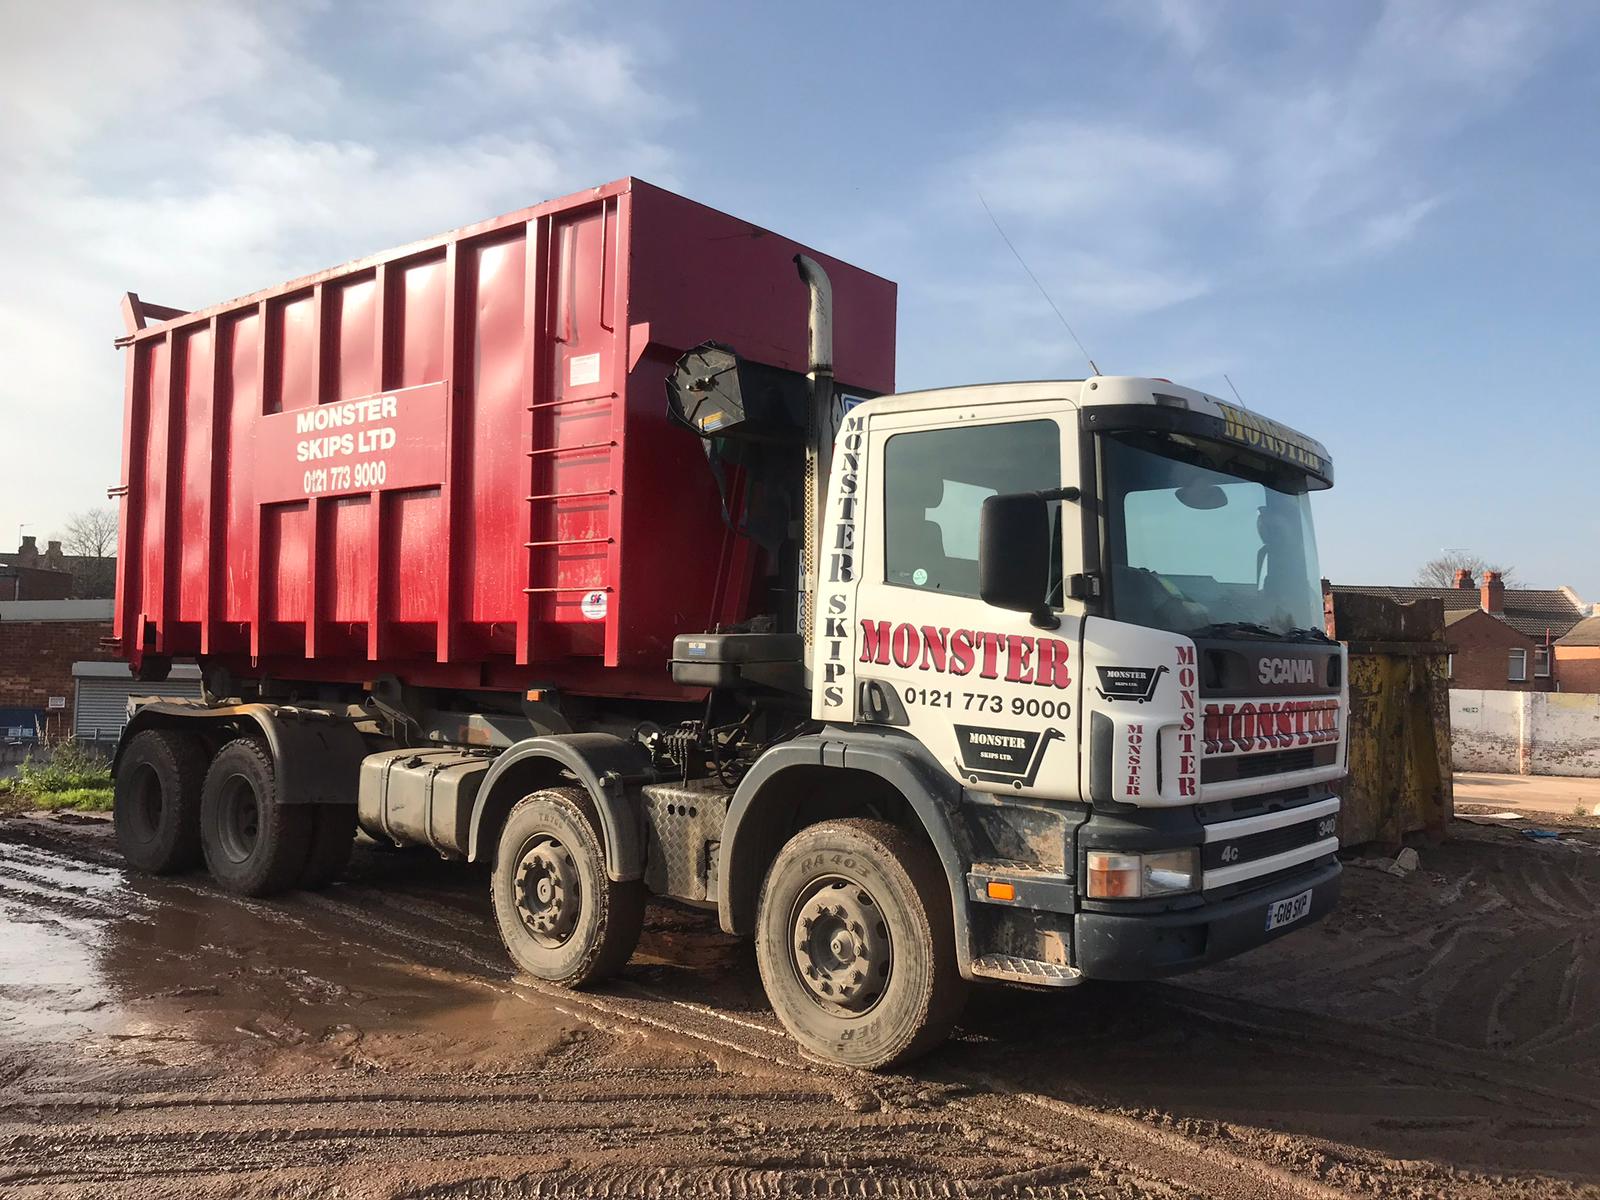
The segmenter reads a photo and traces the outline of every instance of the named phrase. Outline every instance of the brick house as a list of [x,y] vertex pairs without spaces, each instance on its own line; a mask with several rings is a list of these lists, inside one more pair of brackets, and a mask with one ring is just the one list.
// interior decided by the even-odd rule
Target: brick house
[[1553,648],[1556,672],[1562,691],[1600,693],[1600,615],[1586,617],[1555,642]]
[[0,554],[0,600],[50,600],[65,599],[72,595],[74,579],[59,541],[50,541],[43,555],[38,550],[35,536],[24,536],[18,551],[13,554]]
[[129,697],[153,694],[194,699],[200,696],[199,667],[193,664],[174,664],[170,677],[158,685],[134,680],[126,662],[113,658],[101,642],[111,635],[114,603],[107,599],[70,599],[47,601],[0,601],[0,767],[15,766],[33,751],[40,736],[54,741],[71,736],[97,745],[107,754],[125,725]]
[[43,552],[38,549],[36,537],[23,536],[17,552],[0,554],[0,601],[21,600],[48,600],[74,598],[107,598],[113,595],[115,577],[115,558],[64,554],[61,541],[51,540]]
[[1570,588],[1544,589],[1506,588],[1497,571],[1487,571],[1477,585],[1468,571],[1457,571],[1453,587],[1327,585],[1333,593],[1379,595],[1403,604],[1425,598],[1441,600],[1445,608],[1446,638],[1453,649],[1447,661],[1451,687],[1467,689],[1540,691],[1567,690],[1568,686],[1558,675],[1553,645],[1583,620],[1589,609]]
[[112,600],[24,600],[0,602],[0,734],[20,729],[31,731],[40,727],[51,738],[68,736],[73,729],[75,685],[73,667],[79,661],[105,661],[111,657],[99,643],[112,635]]

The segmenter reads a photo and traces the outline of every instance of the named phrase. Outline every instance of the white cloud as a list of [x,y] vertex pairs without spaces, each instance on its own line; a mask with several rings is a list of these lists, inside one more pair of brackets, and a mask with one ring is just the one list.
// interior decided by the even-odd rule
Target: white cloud
[[969,253],[951,266],[964,282],[908,280],[949,304],[969,306],[989,328],[981,336],[1001,339],[1038,321],[1048,322],[1036,344],[1044,355],[1058,354],[1065,331],[994,231],[978,199],[980,193],[1020,255],[1069,319],[1093,324],[1149,314],[1205,295],[1211,284],[1183,252],[1177,238],[1186,224],[1223,206],[1234,187],[1237,165],[1226,151],[1203,138],[1145,128],[1128,121],[1096,123],[1074,118],[1025,117],[1012,122],[983,146],[938,174],[928,188],[925,203],[953,228],[965,228]]
[[1355,243],[1361,253],[1380,253],[1409,241],[1418,227],[1443,201],[1443,196],[1430,196],[1369,215],[1362,224]]
[[1419,230],[1448,188],[1437,176],[1435,147],[1499,104],[1540,67],[1559,22],[1543,0],[1389,0],[1347,56],[1328,56],[1316,42],[1298,47],[1294,57],[1277,63],[1254,85],[1216,76],[1221,116],[1229,141],[1252,159],[1267,218],[1285,235],[1312,239],[1303,245],[1310,254],[1332,260],[1389,250]]
[[[1102,282],[1085,301],[1111,316],[1137,316],[1225,285],[1229,276],[1328,270],[1395,249],[1418,235],[1453,190],[1433,165],[1440,144],[1498,105],[1539,68],[1559,25],[1544,0],[1391,0],[1343,42],[1333,39],[1324,10],[1277,9],[1279,26],[1255,27],[1253,40],[1276,48],[1247,58],[1221,35],[1217,9],[1177,0],[1116,11],[1119,16],[1193,61],[1178,69],[1192,88],[1180,122],[1174,122],[1171,104],[1156,118],[1135,108],[1095,119],[1031,114],[1012,119],[940,179],[936,190],[951,195],[978,186],[1031,254],[1046,260],[1047,287],[1069,293],[1088,277]],[[1085,251],[1093,251],[1096,270],[1081,271]]]
[[1143,2],[1119,6],[1116,11],[1119,17],[1137,26],[1145,28],[1170,41],[1182,55],[1192,58],[1200,56],[1212,47],[1220,11],[1219,6],[1200,0],[1147,0]]
[[[356,72],[339,76],[319,65],[328,23],[360,10],[305,1],[260,8],[250,3],[153,1],[139,5],[25,6],[8,15],[8,39],[0,49],[0,99],[9,115],[0,132],[0,375],[0,526],[26,519],[42,534],[69,511],[96,503],[119,471],[122,367],[109,342],[122,331],[116,303],[127,288],[156,303],[201,307],[351,258],[538,201],[636,169],[672,177],[673,156],[653,135],[670,109],[643,82],[642,68],[629,45],[565,27],[559,4],[506,4],[483,10],[422,2],[387,18],[438,30],[420,49],[471,65],[472,80],[382,56],[415,54],[419,44],[373,42]],[[405,70],[412,81],[398,98],[384,89]]]
[[[1291,280],[1338,271],[1398,250],[1419,236],[1462,187],[1441,169],[1451,140],[1506,102],[1546,61],[1558,23],[1544,0],[1394,0],[1356,20],[1354,10],[1298,6],[1276,8],[1245,28],[1237,14],[1210,4],[1167,1],[1114,8],[1111,15],[1157,47],[1149,88],[1130,88],[1119,100],[1074,93],[1055,108],[1008,114],[968,138],[966,150],[932,171],[913,224],[948,250],[942,262],[904,253],[902,361],[920,384],[977,356],[990,377],[1078,371],[1082,357],[992,229],[974,194],[980,188],[1011,240],[1105,368],[1177,369],[1183,362],[1220,390],[1222,371],[1248,367],[1248,332],[1228,325],[1234,303]],[[962,329],[958,350],[946,331]]]
[[1546,0],[1387,0],[1363,55],[1362,70],[1379,91],[1397,85],[1404,89],[1437,85],[1465,88],[1476,94],[1493,93],[1521,82],[1537,70],[1539,61],[1569,25],[1557,6]]
[[390,13],[397,11],[403,22],[422,34],[446,38],[453,42],[470,43],[496,39],[518,30],[538,29],[561,9],[569,6],[569,0],[472,0],[471,4],[458,0],[398,0],[392,4],[384,0]]
[[588,115],[637,113],[654,108],[659,116],[663,102],[644,86],[633,50],[625,44],[582,36],[561,36],[548,43],[501,41],[488,46],[476,53],[455,80],[466,91],[489,94],[500,100],[515,98],[538,104],[579,105]]
[[981,150],[961,164],[968,187],[980,188],[995,211],[1016,213],[1032,220],[1113,219],[1121,223],[1177,205],[1206,205],[1223,195],[1235,167],[1228,153],[1198,137],[1164,133],[1124,123],[1093,123],[1078,119],[1025,118],[1006,129],[991,147]]

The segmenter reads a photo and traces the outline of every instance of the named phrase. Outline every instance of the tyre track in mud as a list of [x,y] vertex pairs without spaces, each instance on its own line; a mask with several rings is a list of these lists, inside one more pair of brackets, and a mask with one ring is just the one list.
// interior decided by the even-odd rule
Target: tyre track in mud
[[[1380,1017],[1413,1036],[1542,1062],[1557,1072],[1577,1071],[1600,1078],[1600,940],[1591,916],[1600,909],[1600,843],[1591,832],[1578,844],[1529,844],[1508,831],[1457,825],[1450,844],[1423,852],[1424,867],[1436,862],[1444,875],[1423,871],[1404,881],[1359,868],[1346,871],[1346,901],[1369,902],[1385,891],[1382,910],[1345,921],[1348,934],[1319,955],[1286,955],[1276,979],[1325,1016]],[[1244,978],[1241,993],[1272,1002],[1267,990]]]
[[[1022,1121],[981,1100],[962,1097],[953,1093],[938,1100],[940,1110],[955,1112],[997,1134],[1091,1158],[1097,1168],[1132,1172],[1153,1184],[1190,1177],[1198,1163],[1202,1177],[1218,1165],[1273,1186],[1271,1191],[1225,1179],[1200,1194],[1218,1197],[1288,1195],[1319,1196],[1340,1194],[1190,1143],[1159,1130],[1138,1128],[1135,1123],[1056,1102],[1054,1122]],[[559,1010],[589,1014],[603,1021],[642,1025],[701,1046],[712,1053],[731,1052],[759,1068],[780,1067],[803,1078],[842,1077],[852,1081],[825,1094],[847,1106],[860,1103],[850,1083],[867,1088],[873,1104],[881,1108],[895,1104],[885,1096],[895,1090],[875,1076],[805,1062],[776,1020],[728,1013],[625,980],[601,994],[569,992],[527,977],[516,977],[509,985],[514,992],[543,1000]],[[391,921],[376,922],[359,904],[317,896],[317,900],[351,919],[377,925],[390,935],[431,945],[430,939]],[[471,960],[482,963],[482,955],[471,954]]]
[[[764,1063],[778,1062],[792,1070],[806,1070],[791,1057],[774,1050],[785,1045],[775,1027],[763,1028],[759,1022],[731,1018],[707,1007],[651,993],[648,989],[637,989],[645,1003],[670,1005],[682,1013],[692,1014],[699,1019],[688,1023],[662,1019],[658,1016],[630,1010],[625,1004],[600,1002],[597,997],[576,997],[558,990],[552,997],[544,987],[525,980],[514,986],[532,989],[561,1006],[583,1009],[626,1021],[643,1021],[653,1028],[747,1054]],[[1090,1124],[1097,1136],[1086,1140],[1103,1141],[1109,1125],[1121,1134],[1133,1129],[1146,1146],[1129,1158],[1148,1157],[1148,1144],[1158,1144],[1158,1158],[1168,1160],[1174,1152],[1215,1161],[1219,1157],[1178,1138],[1151,1131],[1119,1117],[1103,1115],[1076,1105],[1046,1104],[1034,1097],[1026,1097],[1030,1103],[1052,1110],[1057,1117],[1090,1117]],[[370,926],[377,925],[385,934],[428,946],[432,937],[395,922],[375,918],[361,904],[338,900],[327,905],[347,918]],[[1317,1188],[1303,1189],[1294,1181],[1270,1172],[1264,1180],[1274,1187],[1304,1194],[1322,1194]],[[1224,1154],[1220,1160],[1235,1171],[1242,1169],[1246,1175],[1261,1176],[1259,1166]],[[708,1036],[704,1027],[708,1018],[725,1026],[734,1023],[739,1031],[732,1036]],[[1015,1130],[1017,1123],[1014,1116],[979,1113],[986,1120]],[[481,968],[495,965],[485,955],[468,954],[471,965]],[[1172,1166],[1189,1166],[1165,1161],[1154,1164],[1165,1169],[1162,1173],[1173,1175]],[[747,1044],[752,1033],[761,1034],[758,1045]],[[1225,1194],[1249,1194],[1249,1190],[1230,1188]],[[1060,1139],[1059,1126],[1043,1132]],[[405,1136],[426,1137],[425,1131],[412,1130]],[[957,1101],[953,1103],[973,1107],[974,1101]],[[1029,1133],[1042,1132],[1029,1127]],[[364,1136],[376,1136],[369,1130]],[[401,905],[415,909],[417,905]]]
[[[48,1195],[88,1186],[133,1194],[159,1176],[183,1174],[222,1194],[257,1171],[309,1189],[359,1168],[379,1195],[1083,1195],[1260,1197],[1370,1194],[1520,1196],[1594,1193],[1557,1181],[1477,1174],[1395,1159],[1322,1139],[1120,1106],[1093,1096],[1046,1094],[983,1066],[984,1047],[958,1046],[913,1076],[878,1078],[805,1062],[768,1013],[705,1005],[644,970],[601,993],[572,993],[511,975],[503,953],[466,896],[409,884],[379,889],[359,883],[271,904],[223,899],[261,918],[368,955],[427,966],[473,986],[520,998],[593,1025],[621,1051],[661,1037],[703,1056],[707,1065],[656,1078],[653,1067],[598,1072],[557,1060],[514,1085],[503,1076],[444,1075],[365,1091],[338,1078],[318,1079],[319,1093],[259,1081],[244,1095],[217,1080],[198,1090],[137,1090],[135,1078],[100,1096],[37,1078],[0,1089],[0,1185]],[[1582,1080],[1533,1081],[1489,1055],[1463,1063],[1453,1047],[1368,1028],[1353,1052],[1516,1098],[1545,1122],[1597,1102]],[[1210,995],[1170,987],[1154,989],[1163,1004],[1227,1036],[1277,1039],[1349,1057],[1351,1030],[1286,1009],[1240,1017]],[[52,828],[32,847],[41,860],[84,860],[114,869],[116,855]],[[462,1165],[431,1182],[413,1178],[433,1156]],[[192,878],[160,885],[216,901],[221,894]],[[507,1158],[508,1137],[539,1164]],[[562,1142],[559,1154],[536,1151],[549,1138]],[[406,1162],[390,1164],[392,1146],[404,1147]],[[650,1163],[629,1162],[646,1146]]]
[[[1450,973],[1455,983],[1442,996],[1428,1022],[1431,1033],[1447,1041],[1491,1047],[1505,1051],[1535,1049],[1535,1043],[1559,1041],[1563,1033],[1583,1023],[1594,1009],[1578,1005],[1577,980],[1600,959],[1600,937],[1574,918],[1600,909],[1600,883],[1586,858],[1574,853],[1564,861],[1538,857],[1535,851],[1513,856],[1503,851],[1495,857],[1502,866],[1485,889],[1494,907],[1502,903],[1519,916],[1521,925],[1499,944],[1483,946],[1475,959]],[[1510,1008],[1527,1008],[1520,1033],[1506,1013]],[[1482,987],[1485,978],[1497,981],[1492,991]]]
[[[1058,1150],[1097,1160],[1100,1166],[1134,1173],[1152,1182],[1204,1178],[1209,1186],[1198,1194],[1221,1197],[1293,1196],[1321,1199],[1349,1194],[1274,1166],[1118,1113],[1026,1092],[993,1075],[966,1072],[955,1075],[961,1086],[949,1089],[939,1102],[943,1110],[958,1112],[996,1132],[1044,1144]],[[510,985],[518,992],[541,997],[559,1009],[597,1013],[609,1019],[643,1024],[667,1034],[804,1074],[845,1074],[872,1090],[876,1076],[815,1066],[803,1060],[776,1020],[731,1014],[624,980],[602,995],[570,992],[521,976]],[[358,904],[317,897],[355,921],[372,919]],[[1003,1094],[1029,1106],[1027,1118],[993,1099]],[[385,933],[421,941],[411,930],[383,921]],[[990,1094],[983,1096],[962,1094],[974,1088]],[[877,1089],[876,1102],[883,1105],[885,1089]],[[670,1010],[677,1019],[660,1015]]]
[[[581,1166],[557,1155],[552,1180],[571,1179],[565,1194],[609,1194],[712,1189],[723,1194],[863,1194],[992,1194],[989,1181],[1027,1169],[1032,1193],[1059,1194],[1137,1196],[1176,1194],[1153,1179],[1148,1187],[1097,1159],[1093,1165],[1068,1168],[1042,1157],[1037,1147],[955,1114],[891,1105],[840,1102],[840,1089],[794,1057],[792,1046],[752,1021],[741,1022],[735,1039],[708,1028],[698,1005],[674,1011],[672,999],[575,995],[511,977],[496,943],[455,928],[461,913],[421,898],[338,889],[338,894],[269,904],[223,898],[221,902],[321,939],[332,935],[351,952],[428,959],[474,983],[578,1016],[625,1042],[661,1034],[708,1052],[718,1064],[674,1073],[669,1089],[651,1088],[648,1069],[590,1078],[554,1064],[534,1090],[451,1076],[399,1091],[389,1086],[368,1097],[344,1087],[308,1103],[303,1079],[295,1092],[275,1094],[270,1082],[233,1095],[223,1083],[197,1091],[154,1091],[87,1094],[39,1074],[6,1088],[0,1110],[0,1185],[19,1194],[140,1193],[160,1180],[187,1179],[186,1189],[254,1191],[267,1174],[315,1192],[328,1177],[377,1159],[378,1192],[393,1192],[431,1158],[501,1163],[509,1139],[520,1146],[582,1143]],[[76,889],[68,883],[42,905],[84,918]],[[34,842],[74,857],[78,840],[39,830]],[[180,881],[156,885],[167,894],[210,894],[204,885]],[[492,1176],[423,1187],[495,1187]],[[398,1144],[408,1158],[400,1167],[383,1165]],[[133,897],[122,919],[138,921],[141,897]],[[330,914],[334,924],[305,919],[295,910]],[[633,1166],[641,1156],[666,1165]],[[535,1191],[550,1185],[528,1176]]]

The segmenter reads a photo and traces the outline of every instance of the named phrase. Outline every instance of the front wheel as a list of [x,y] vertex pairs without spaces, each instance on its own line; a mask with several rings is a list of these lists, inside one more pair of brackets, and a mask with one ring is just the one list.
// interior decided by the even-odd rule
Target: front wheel
[[803,829],[782,848],[767,875],[760,897],[756,939],[757,959],[765,990],[777,1016],[805,1050],[826,1060],[868,1070],[899,1065],[931,1049],[949,1037],[964,1005],[966,988],[956,964],[950,892],[933,849],[888,823],[855,819],[826,822]]
[[573,988],[599,981],[619,971],[632,954],[642,929],[645,893],[642,881],[613,882],[606,873],[598,816],[587,793],[574,787],[543,789],[524,798],[511,810],[501,831],[491,883],[492,900],[501,937],[516,965],[531,976]]

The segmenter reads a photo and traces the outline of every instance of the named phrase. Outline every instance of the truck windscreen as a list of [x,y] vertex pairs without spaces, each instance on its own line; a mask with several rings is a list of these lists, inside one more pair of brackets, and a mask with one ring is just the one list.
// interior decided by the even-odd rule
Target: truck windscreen
[[1323,621],[1319,567],[1305,478],[1291,469],[1229,444],[1180,434],[1127,431],[1102,436],[1111,614],[1116,620],[1190,635],[1320,638]]

